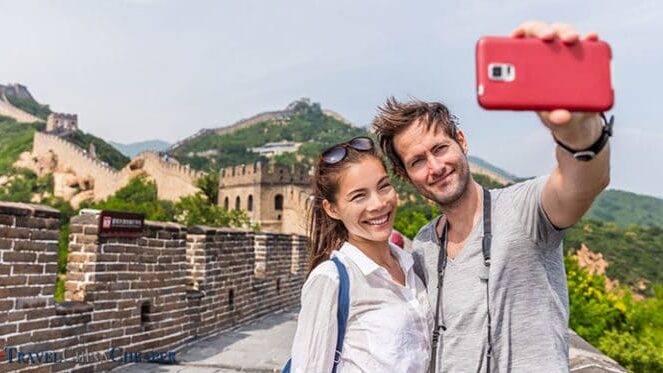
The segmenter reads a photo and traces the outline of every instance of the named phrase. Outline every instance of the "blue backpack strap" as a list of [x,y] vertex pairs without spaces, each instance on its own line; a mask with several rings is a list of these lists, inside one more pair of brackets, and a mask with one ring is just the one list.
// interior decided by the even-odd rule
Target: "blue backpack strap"
[[337,365],[340,360],[349,314],[349,277],[346,268],[336,256],[331,259],[338,269],[340,282],[338,298],[338,306],[337,315],[338,327],[337,342],[332,373],[336,372]]
[[[330,260],[336,265],[339,275],[340,282],[339,287],[338,302],[337,317],[338,329],[337,342],[334,357],[334,362],[332,370],[332,373],[336,373],[337,366],[340,360],[341,353],[349,315],[349,277],[345,267],[336,256]],[[291,359],[288,359],[281,373],[291,373]]]

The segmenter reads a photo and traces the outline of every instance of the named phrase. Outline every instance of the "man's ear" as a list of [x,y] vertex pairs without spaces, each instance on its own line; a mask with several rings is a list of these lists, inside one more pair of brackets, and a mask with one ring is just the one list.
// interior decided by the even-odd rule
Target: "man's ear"
[[325,198],[322,202],[322,206],[328,216],[329,216],[333,219],[337,220],[341,220],[340,216],[336,210],[332,203],[331,203],[326,199]]
[[469,148],[466,138],[464,134],[461,129],[456,129],[456,140],[465,155],[467,155]]

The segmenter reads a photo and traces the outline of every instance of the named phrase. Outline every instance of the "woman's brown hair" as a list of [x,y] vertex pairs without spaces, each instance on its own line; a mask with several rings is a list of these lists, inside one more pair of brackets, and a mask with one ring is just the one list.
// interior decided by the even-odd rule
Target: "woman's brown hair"
[[333,219],[326,213],[323,207],[323,201],[327,200],[331,203],[336,203],[337,194],[340,188],[341,175],[344,170],[370,157],[378,160],[386,170],[385,164],[375,148],[364,151],[357,150],[351,147],[346,146],[347,154],[343,160],[333,164],[328,163],[321,159],[316,166],[312,182],[312,201],[310,205],[307,218],[308,248],[308,274],[312,271],[315,267],[329,258],[333,250],[338,250],[342,244],[348,237],[348,233],[342,221]]

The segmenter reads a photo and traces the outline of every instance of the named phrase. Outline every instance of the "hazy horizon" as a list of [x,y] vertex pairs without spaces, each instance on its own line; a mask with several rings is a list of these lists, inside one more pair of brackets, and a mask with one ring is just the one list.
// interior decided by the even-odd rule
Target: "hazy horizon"
[[663,142],[663,130],[657,119],[658,67],[663,65],[663,52],[653,47],[663,28],[663,3],[648,1],[621,2],[595,0],[579,3],[568,0],[520,2],[513,0],[494,2],[484,0],[408,3],[392,1],[292,1],[276,3],[255,1],[202,1],[183,3],[172,0],[64,1],[2,1],[3,56],[0,62],[0,84],[17,82],[27,86],[39,102],[49,104],[54,111],[78,113],[81,129],[112,142],[127,143],[157,139],[173,143],[202,129],[225,126],[263,111],[279,110],[300,97],[308,97],[362,127],[370,123],[376,108],[390,95],[403,99],[411,97],[445,102],[460,119],[469,140],[470,153],[518,176],[531,176],[549,173],[555,164],[554,142],[533,113],[491,112],[477,107],[474,90],[474,42],[482,35],[507,34],[525,19],[540,19],[572,23],[582,32],[595,31],[612,46],[616,125],[612,145],[612,179],[610,188],[663,197],[663,170],[660,146]]

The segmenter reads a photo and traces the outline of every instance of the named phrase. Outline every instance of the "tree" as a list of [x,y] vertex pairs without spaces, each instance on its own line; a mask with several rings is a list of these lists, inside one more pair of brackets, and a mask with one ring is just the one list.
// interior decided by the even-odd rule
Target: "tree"
[[201,190],[207,199],[207,203],[210,203],[215,205],[218,204],[219,180],[219,170],[214,170],[196,180],[196,186],[201,189]]

